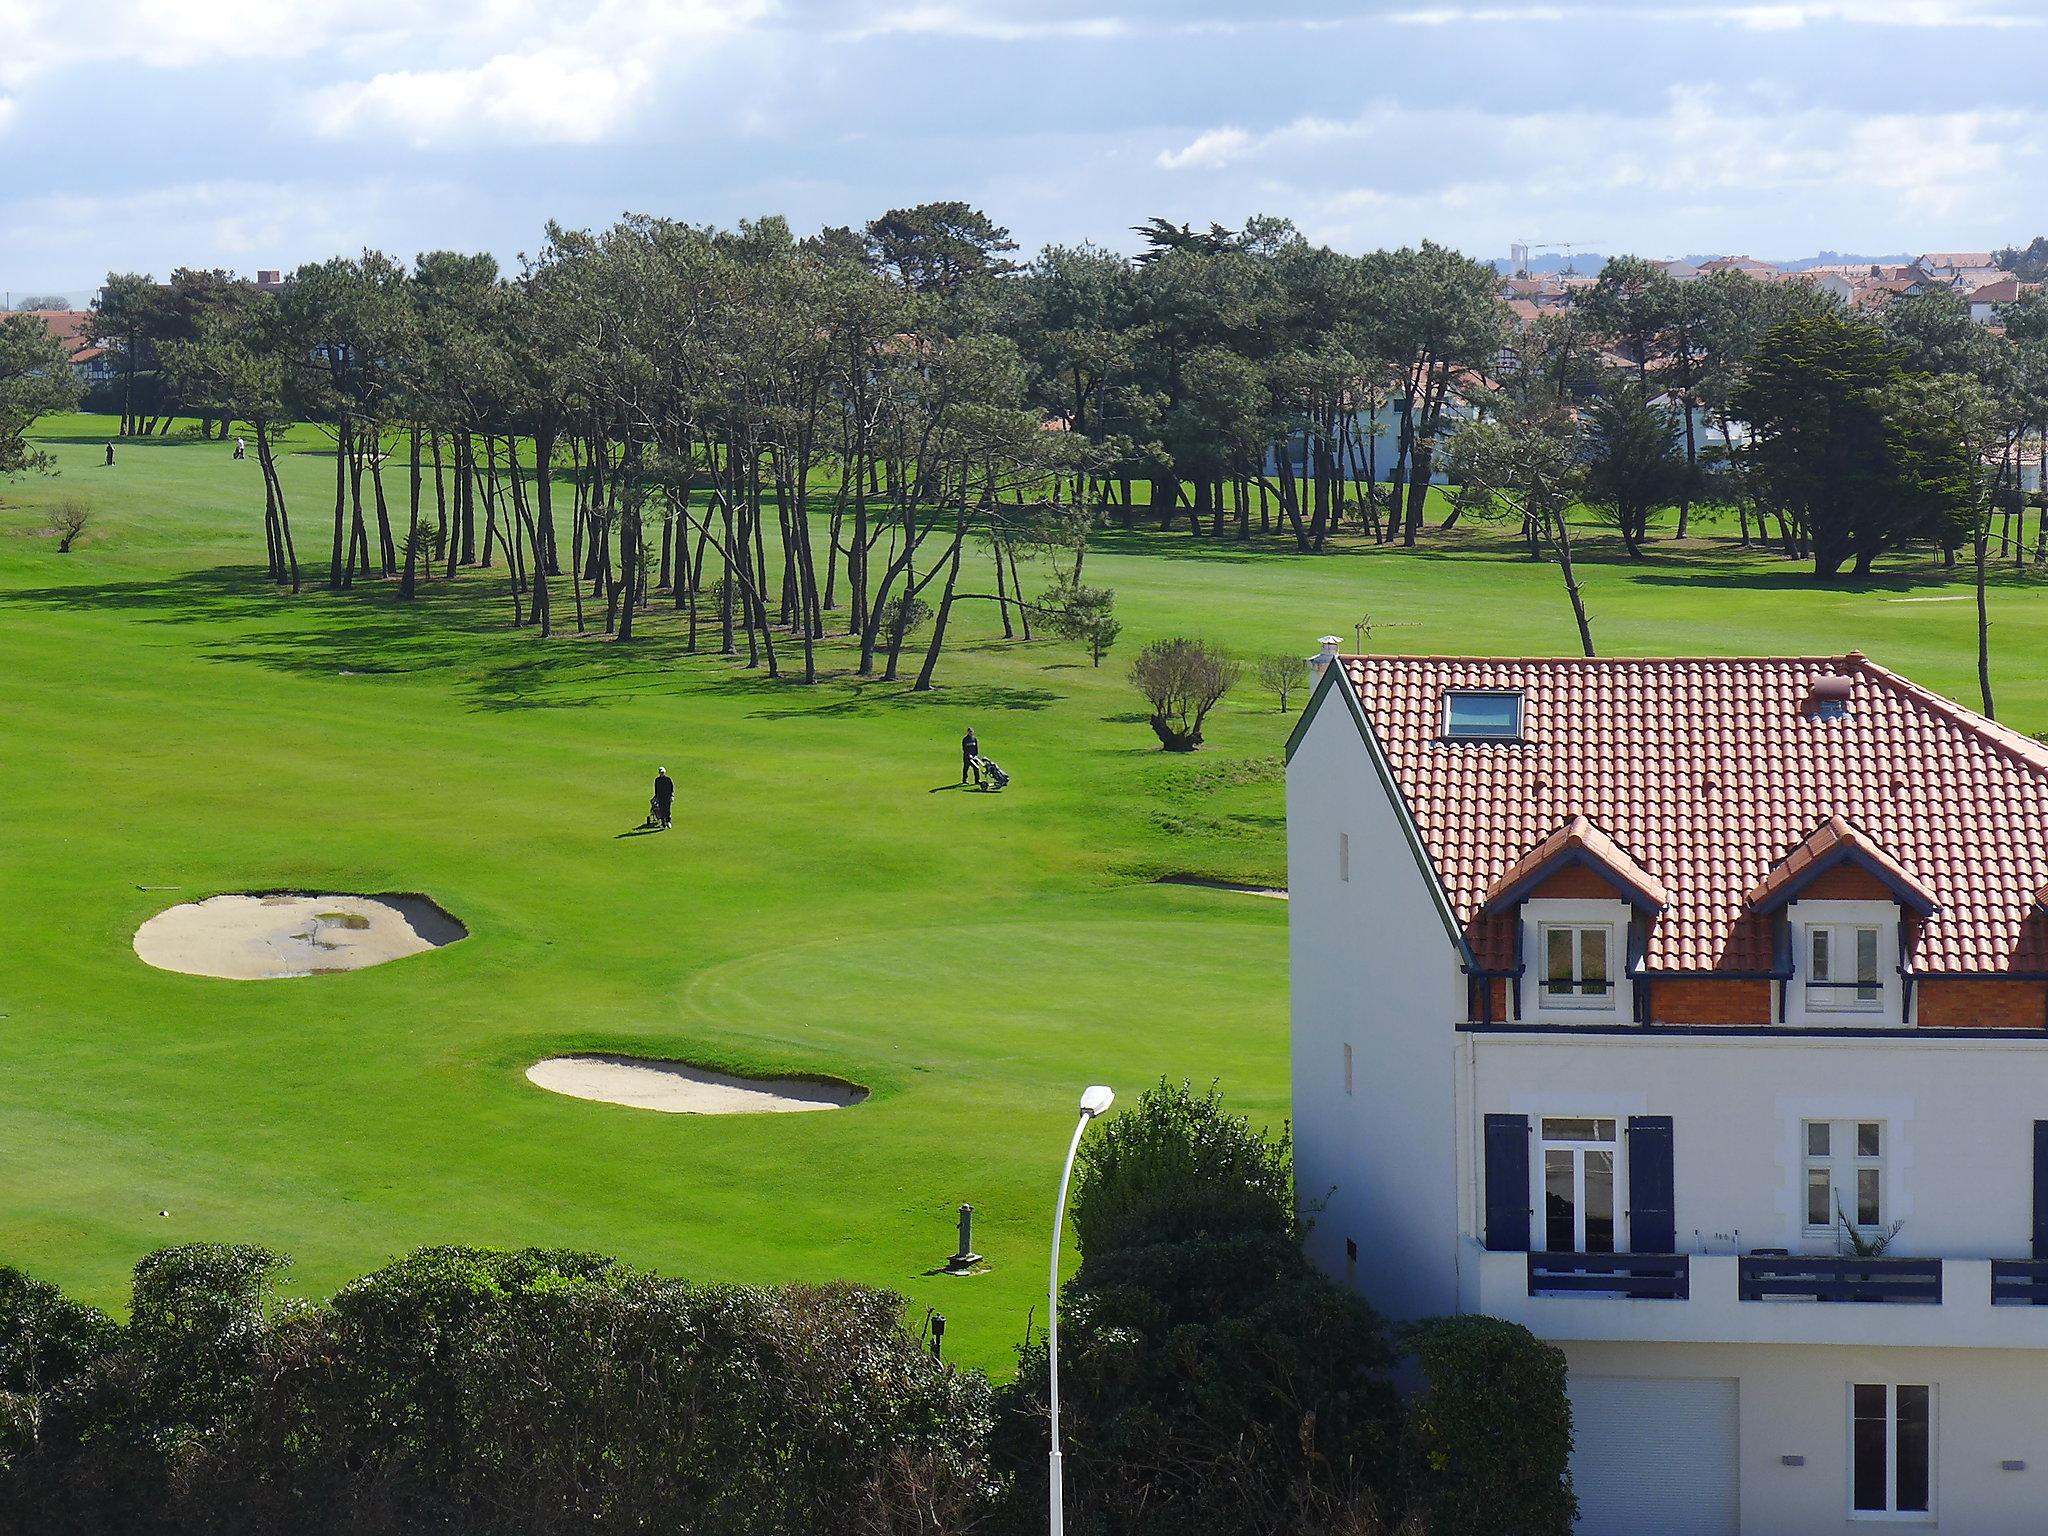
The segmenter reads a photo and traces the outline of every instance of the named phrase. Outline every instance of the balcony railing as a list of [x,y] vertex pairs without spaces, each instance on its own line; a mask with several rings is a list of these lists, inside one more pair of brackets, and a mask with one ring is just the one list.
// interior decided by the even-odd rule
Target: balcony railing
[[1934,1259],[1747,1255],[1740,1259],[1738,1293],[1743,1302],[1797,1300],[1829,1302],[1937,1304],[1942,1301],[1942,1260]]
[[1532,1252],[1528,1254],[1528,1292],[1531,1296],[1588,1293],[1639,1299],[1687,1299],[1689,1295],[1689,1256],[1682,1254]]
[[1993,1305],[2048,1306],[2048,1262],[2033,1260],[1993,1260],[1991,1266],[1991,1297]]

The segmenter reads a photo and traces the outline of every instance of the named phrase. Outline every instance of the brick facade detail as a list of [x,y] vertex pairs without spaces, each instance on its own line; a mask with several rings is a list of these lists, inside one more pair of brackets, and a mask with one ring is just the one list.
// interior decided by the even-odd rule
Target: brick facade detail
[[1771,982],[1765,980],[1692,978],[1662,979],[1650,978],[1650,1005],[1653,1022],[1660,1024],[1718,1025],[1764,1025],[1774,1023]]
[[1915,996],[1918,1021],[1922,1027],[2009,1028],[2048,1028],[2048,982],[1969,978],[1965,979],[1930,979],[1916,983]]

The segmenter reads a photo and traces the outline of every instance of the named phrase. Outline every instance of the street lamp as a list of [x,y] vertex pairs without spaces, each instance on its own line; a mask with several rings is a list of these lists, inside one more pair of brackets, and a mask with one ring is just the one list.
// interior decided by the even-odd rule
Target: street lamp
[[1062,1461],[1059,1444],[1058,1345],[1057,1311],[1061,1232],[1069,1182],[1082,1135],[1091,1120],[1109,1110],[1115,1096],[1109,1087],[1099,1085],[1086,1088],[1079,1102],[1079,1116],[1062,1171],[1056,1203],[1050,1266],[1048,1348],[1050,1420],[1051,1429],[1049,1467],[1051,1536],[1064,1536]]

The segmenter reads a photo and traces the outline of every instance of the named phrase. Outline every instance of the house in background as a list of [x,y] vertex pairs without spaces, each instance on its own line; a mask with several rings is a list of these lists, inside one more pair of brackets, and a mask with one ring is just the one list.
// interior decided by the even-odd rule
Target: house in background
[[[65,347],[74,375],[88,389],[111,380],[115,375],[114,362],[107,349],[96,344],[93,338],[97,317],[92,310],[52,310],[48,311],[24,311],[40,318]],[[0,310],[0,319],[5,319],[10,312]]]
[[2040,1530],[2048,1496],[2048,750],[1865,659],[1516,660],[1335,656],[1332,641],[1287,756],[1294,1123],[1298,1188],[1319,1204],[1309,1242],[1315,1260],[1397,1318],[1476,1311],[1522,1322],[1568,1357],[1583,1536],[1802,1536],[1904,1520],[1982,1536]]

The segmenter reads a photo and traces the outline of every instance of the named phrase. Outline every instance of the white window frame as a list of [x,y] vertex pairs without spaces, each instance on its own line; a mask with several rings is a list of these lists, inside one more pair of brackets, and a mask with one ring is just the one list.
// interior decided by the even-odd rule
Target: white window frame
[[[1583,1235],[1586,1220],[1584,1158],[1579,1155],[1589,1150],[1608,1150],[1613,1156],[1612,1199],[1612,1253],[1628,1252],[1631,1236],[1627,1229],[1626,1117],[1614,1114],[1544,1114],[1534,1117],[1535,1146],[1533,1210],[1541,1241],[1537,1246],[1546,1251],[1584,1252]],[[1553,1150],[1574,1153],[1574,1209],[1575,1243],[1570,1250],[1549,1250],[1548,1243],[1547,1181],[1548,1153]],[[1587,1120],[1612,1124],[1613,1134],[1611,1141],[1576,1139],[1550,1140],[1544,1132],[1549,1121]]]
[[[1789,989],[1784,1016],[1790,1024],[1843,1027],[1902,1026],[1910,1022],[1902,1016],[1899,944],[1900,909],[1897,902],[1818,900],[1791,903],[1787,915],[1791,936],[1792,976],[1781,985]],[[1833,948],[1842,948],[1842,938],[1857,929],[1876,930],[1876,983],[1878,996],[1875,1002],[1856,1002],[1852,993],[1841,990],[1848,1002],[1816,1001],[1809,986],[1812,976],[1813,930],[1824,927],[1834,934]],[[1853,980],[1853,938],[1850,942],[1850,972]],[[1831,973],[1842,970],[1831,958]]]
[[[1836,1249],[1841,1244],[1840,1217],[1845,1216],[1860,1236],[1883,1232],[1893,1205],[1890,1171],[1893,1131],[1884,1116],[1868,1115],[1843,1118],[1802,1118],[1799,1129],[1801,1158],[1797,1197],[1803,1233],[1809,1242],[1827,1241]],[[1823,1167],[1828,1171],[1830,1208],[1827,1222],[1818,1224],[1811,1222],[1809,1200],[1812,1172]],[[1874,1172],[1877,1185],[1877,1220],[1861,1222],[1860,1175]],[[1829,1149],[1824,1155],[1811,1152],[1810,1128],[1824,1125],[1829,1129]],[[1874,1155],[1862,1153],[1864,1129],[1875,1127],[1879,1149]]]
[[[1633,912],[1628,902],[1619,899],[1531,899],[1522,903],[1522,975],[1518,983],[1519,1016],[1531,1022],[1596,1024],[1627,1023],[1633,1018],[1634,979],[1629,969],[1628,938]],[[1553,997],[1547,992],[1547,930],[1559,927],[1606,927],[1611,988],[1605,998]]]
[[[1898,1523],[1934,1523],[1938,1506],[1939,1428],[1940,1421],[1939,1388],[1931,1382],[1851,1381],[1846,1388],[1845,1504],[1850,1520]],[[1886,1396],[1886,1510],[1859,1509],[1856,1505],[1856,1391],[1859,1386],[1884,1388]],[[1897,1510],[1898,1456],[1898,1391],[1903,1386],[1924,1387],[1928,1395],[1927,1473],[1927,1508],[1923,1510]]]
[[[1522,690],[1505,688],[1466,687],[1446,689],[1443,697],[1441,727],[1442,740],[1456,742],[1477,741],[1481,742],[1520,741],[1524,739],[1525,711],[1526,700]],[[1513,729],[1505,733],[1486,731],[1454,731],[1452,727],[1452,710],[1455,699],[1473,697],[1511,699],[1514,703]]]

